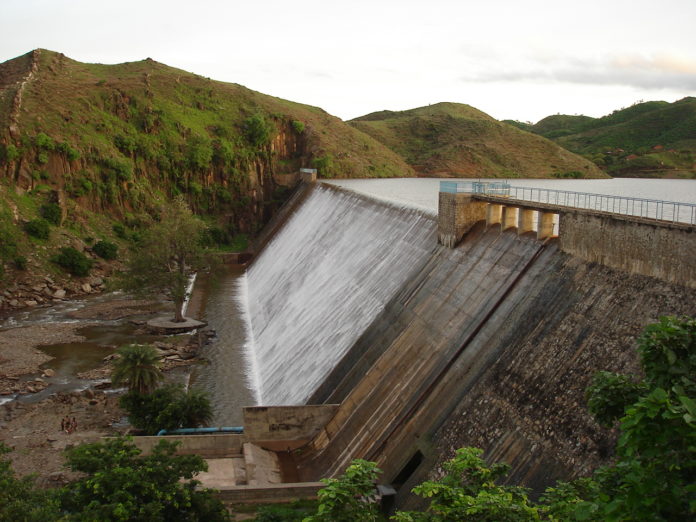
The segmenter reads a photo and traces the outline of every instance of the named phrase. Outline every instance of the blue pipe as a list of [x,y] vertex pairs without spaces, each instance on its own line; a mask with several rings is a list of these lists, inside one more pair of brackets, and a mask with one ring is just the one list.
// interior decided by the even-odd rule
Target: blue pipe
[[204,427],[202,428],[183,428],[171,430],[162,429],[157,434],[157,436],[181,434],[192,434],[215,433],[230,433],[241,434],[245,431],[243,427]]

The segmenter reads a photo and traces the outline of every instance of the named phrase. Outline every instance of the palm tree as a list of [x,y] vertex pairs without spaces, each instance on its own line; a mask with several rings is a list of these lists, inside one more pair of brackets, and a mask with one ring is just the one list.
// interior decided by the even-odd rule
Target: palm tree
[[134,391],[140,393],[147,393],[153,390],[163,378],[163,375],[159,368],[159,357],[155,348],[150,345],[131,344],[120,347],[117,352],[120,357],[116,360],[114,370],[112,373],[112,380],[113,384],[127,384],[130,391]]

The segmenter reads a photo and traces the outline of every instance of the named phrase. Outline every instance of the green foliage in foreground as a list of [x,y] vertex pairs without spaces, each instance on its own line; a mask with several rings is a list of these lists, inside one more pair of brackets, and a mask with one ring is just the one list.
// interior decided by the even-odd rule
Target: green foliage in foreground
[[367,522],[380,520],[379,507],[375,500],[375,484],[381,471],[374,463],[358,459],[349,465],[343,476],[337,479],[321,479],[327,485],[318,492],[319,504],[317,513],[304,519],[307,522],[322,522],[326,521],[341,522]]
[[[546,490],[538,503],[530,501],[524,488],[495,484],[509,471],[505,464],[494,464],[488,468],[481,458],[482,451],[475,448],[458,449],[454,459],[444,465],[445,475],[439,480],[427,481],[412,490],[431,503],[425,512],[397,512],[391,519],[402,522],[439,521],[514,521],[559,520],[628,521],[693,520],[696,516],[696,385],[696,318],[662,317],[659,323],[647,326],[639,341],[639,351],[645,378],[639,382],[635,378],[604,372],[597,374],[587,391],[589,408],[606,426],[620,420],[621,435],[617,444],[615,464],[597,470],[593,476],[569,482],[560,482]],[[376,506],[368,501],[378,472],[373,463],[355,460],[342,478],[330,480],[320,494],[317,514],[305,520],[309,522],[336,520],[376,520]],[[352,518],[331,518],[341,513],[343,505]]]
[[126,440],[118,438],[106,442],[82,445],[67,452],[67,462],[70,469],[86,473],[85,477],[69,484],[59,492],[61,507],[69,513],[68,520],[131,521],[163,521],[176,520],[199,521],[221,521],[230,519],[221,502],[207,489],[202,490],[195,488],[199,482],[193,479],[196,473],[207,470],[207,465],[201,457],[194,455],[174,455],[176,444],[161,440],[149,456],[140,456],[140,450]]
[[[57,500],[51,491],[36,489],[31,477],[17,478],[9,462],[4,458],[0,458],[0,520],[20,522],[41,522],[49,520],[57,520],[59,512]],[[0,456],[10,452],[9,448],[0,441]]]
[[129,420],[133,426],[143,431],[148,435],[154,435],[162,429],[171,430],[181,428],[197,427],[207,425],[212,419],[213,413],[209,397],[206,393],[194,388],[185,391],[182,386],[170,384],[157,389],[150,393],[141,393],[137,391],[131,391],[120,398],[120,404],[128,413]]

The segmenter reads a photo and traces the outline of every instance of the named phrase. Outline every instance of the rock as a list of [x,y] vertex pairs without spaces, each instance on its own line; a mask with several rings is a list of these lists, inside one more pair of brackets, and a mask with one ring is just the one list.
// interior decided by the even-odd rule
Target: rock
[[25,301],[25,306],[30,307],[37,306],[38,304],[39,303],[35,300],[29,300]]
[[96,399],[91,399],[90,401],[89,399],[89,404],[93,406],[98,404],[100,402]]
[[11,299],[8,304],[12,307],[19,307],[19,301],[15,299]]
[[195,353],[191,352],[179,352],[179,355],[182,360],[189,360],[194,358],[195,357]]
[[100,277],[93,277],[89,278],[88,283],[93,287],[99,286],[103,285],[103,279]]
[[43,371],[43,376],[46,377],[53,377],[55,374],[55,370],[48,368]]
[[86,293],[90,293],[92,292],[92,288],[90,284],[88,283],[83,283],[81,286],[82,291]]
[[66,290],[62,288],[58,288],[53,294],[53,297],[56,298],[61,299],[65,297],[66,295]]
[[26,392],[29,393],[36,393],[36,389],[35,388],[31,386],[27,386],[26,388]]
[[33,285],[32,290],[35,292],[41,292],[44,290],[45,286],[44,284]]
[[90,399],[94,399],[95,395],[93,391],[89,388],[88,388],[83,391],[83,395],[87,398]]

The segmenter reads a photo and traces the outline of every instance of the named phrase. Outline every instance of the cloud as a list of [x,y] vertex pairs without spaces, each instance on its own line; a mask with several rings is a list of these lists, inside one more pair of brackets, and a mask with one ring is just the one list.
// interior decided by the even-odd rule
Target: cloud
[[587,59],[555,57],[541,61],[533,59],[519,60],[523,63],[499,64],[500,69],[473,71],[459,79],[467,82],[485,83],[492,82],[510,82],[519,81],[545,83],[552,82],[593,85],[616,85],[648,89],[673,89],[696,90],[696,61],[669,54],[662,54],[653,56],[625,55],[608,56],[602,59]]

